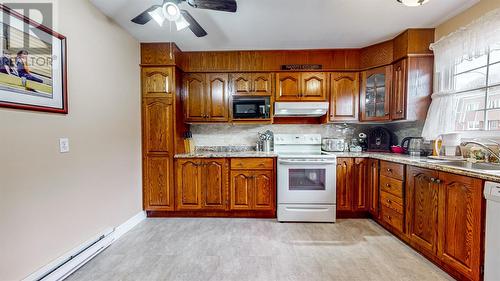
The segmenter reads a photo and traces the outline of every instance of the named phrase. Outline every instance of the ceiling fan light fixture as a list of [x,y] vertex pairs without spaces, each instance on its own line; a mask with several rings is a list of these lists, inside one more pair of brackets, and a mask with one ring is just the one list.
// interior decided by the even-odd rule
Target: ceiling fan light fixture
[[396,1],[407,6],[414,7],[423,5],[431,0],[398,0]]
[[179,31],[188,27],[189,27],[190,23],[182,16],[181,16],[175,21],[176,25],[177,31]]
[[162,7],[159,7],[147,13],[151,16],[151,17],[160,27],[162,26],[165,19],[165,18],[163,15],[163,11]]
[[164,18],[165,18],[170,21],[177,21],[180,17],[180,10],[178,6],[174,3],[172,2],[168,2],[164,4],[162,9]]

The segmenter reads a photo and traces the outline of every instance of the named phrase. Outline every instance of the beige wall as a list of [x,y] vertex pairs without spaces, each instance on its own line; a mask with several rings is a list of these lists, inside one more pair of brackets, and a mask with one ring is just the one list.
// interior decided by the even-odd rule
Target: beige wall
[[[59,31],[68,38],[69,115],[48,114],[17,110],[0,109],[0,281],[21,279],[109,227],[117,226],[141,211],[140,95],[139,43],[120,28],[104,16],[86,0],[60,0],[58,5]],[[58,153],[58,141],[59,137],[69,137],[71,151],[65,154]]]
[[436,40],[437,40],[446,35],[457,30],[457,29],[466,25],[470,23],[474,20],[480,17],[489,11],[500,8],[500,0],[481,0],[480,2],[456,16],[443,23],[436,28],[435,35]]

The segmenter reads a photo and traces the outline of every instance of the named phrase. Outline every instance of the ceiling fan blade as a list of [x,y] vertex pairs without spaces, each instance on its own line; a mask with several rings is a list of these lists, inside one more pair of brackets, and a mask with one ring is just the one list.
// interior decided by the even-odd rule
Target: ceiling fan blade
[[207,35],[207,33],[200,25],[192,16],[189,12],[185,10],[181,10],[181,14],[189,24],[189,29],[198,37],[202,37]]
[[150,12],[161,6],[159,5],[154,5],[152,6],[137,16],[131,20],[133,22],[137,24],[143,25],[150,21],[153,18],[149,15],[149,11]]
[[187,3],[191,6],[197,8],[215,10],[219,11],[232,12],[236,12],[237,10],[237,5],[236,0],[186,0]]

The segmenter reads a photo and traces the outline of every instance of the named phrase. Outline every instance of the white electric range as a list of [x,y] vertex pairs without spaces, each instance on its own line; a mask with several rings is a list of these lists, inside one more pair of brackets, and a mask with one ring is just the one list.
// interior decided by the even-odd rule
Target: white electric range
[[290,221],[313,222],[335,222],[336,202],[336,155],[324,155],[321,151],[321,135],[317,134],[275,134],[274,139],[274,149],[278,156],[277,179],[278,221],[283,222]]

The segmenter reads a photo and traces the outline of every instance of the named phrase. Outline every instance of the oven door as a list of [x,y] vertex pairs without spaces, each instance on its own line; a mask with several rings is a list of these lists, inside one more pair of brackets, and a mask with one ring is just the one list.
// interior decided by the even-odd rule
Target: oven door
[[336,163],[335,159],[280,159],[278,161],[278,203],[283,204],[336,204]]

